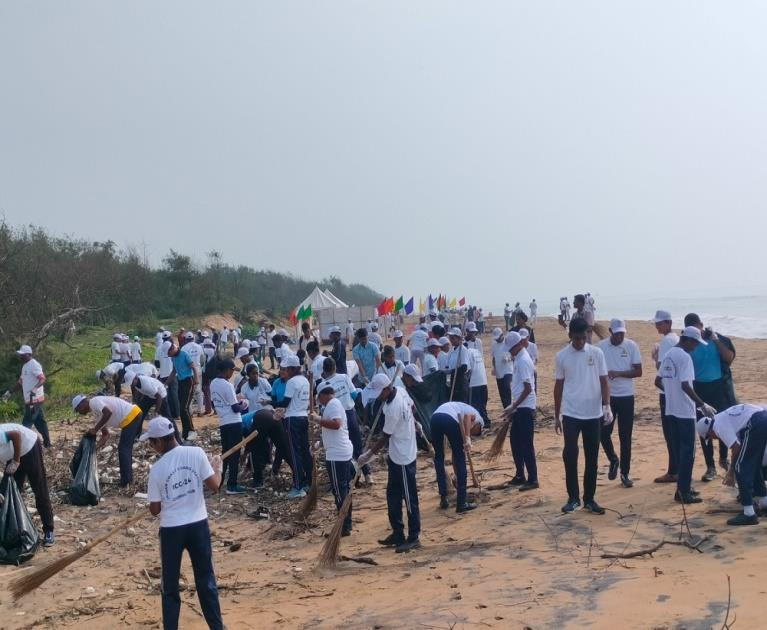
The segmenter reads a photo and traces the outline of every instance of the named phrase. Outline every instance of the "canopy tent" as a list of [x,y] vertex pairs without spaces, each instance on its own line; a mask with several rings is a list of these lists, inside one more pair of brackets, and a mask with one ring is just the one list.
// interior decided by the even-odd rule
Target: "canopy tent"
[[325,294],[319,287],[315,286],[314,290],[310,294],[307,298],[300,303],[296,308],[296,312],[297,312],[310,306],[312,307],[312,312],[327,308],[335,308],[339,305],[335,301]]
[[344,308],[348,308],[348,305],[336,296],[328,289],[324,291],[324,294],[334,302],[337,307]]

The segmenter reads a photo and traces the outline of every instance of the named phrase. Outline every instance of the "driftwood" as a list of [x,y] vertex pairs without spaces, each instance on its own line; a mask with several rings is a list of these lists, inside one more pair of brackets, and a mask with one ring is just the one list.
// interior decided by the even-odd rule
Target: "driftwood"
[[651,555],[666,545],[683,546],[696,551],[703,553],[700,547],[704,542],[708,540],[707,536],[695,543],[686,540],[676,541],[663,540],[654,546],[632,552],[622,553],[603,553],[600,558],[607,559],[627,559],[639,557],[646,555]]

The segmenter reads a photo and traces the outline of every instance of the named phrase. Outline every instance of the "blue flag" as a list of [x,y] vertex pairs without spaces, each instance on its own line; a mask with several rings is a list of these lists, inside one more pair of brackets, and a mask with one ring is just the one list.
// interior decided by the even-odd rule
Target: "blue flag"
[[412,314],[412,313],[414,309],[414,299],[412,296],[405,305],[404,308],[406,314],[408,315]]

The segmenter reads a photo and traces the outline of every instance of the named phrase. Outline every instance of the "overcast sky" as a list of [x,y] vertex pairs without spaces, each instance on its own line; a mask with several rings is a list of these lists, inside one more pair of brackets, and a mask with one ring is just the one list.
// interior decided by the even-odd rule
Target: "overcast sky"
[[767,183],[767,4],[756,2],[447,2],[316,2],[6,1],[0,4],[0,209],[11,224],[41,224],[55,233],[135,245],[145,241],[156,264],[171,247],[203,260],[205,251],[221,249],[226,260],[318,278],[334,274],[396,296],[445,291],[491,307],[508,300],[551,299],[580,290],[613,295],[684,291],[766,289],[764,267]]

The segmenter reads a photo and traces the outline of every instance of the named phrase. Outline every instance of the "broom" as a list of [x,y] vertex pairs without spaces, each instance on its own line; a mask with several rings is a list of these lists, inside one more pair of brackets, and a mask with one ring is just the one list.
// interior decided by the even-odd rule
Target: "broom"
[[[312,449],[312,479],[309,491],[306,496],[302,501],[297,514],[300,520],[305,520],[313,512],[317,505],[319,492],[318,473],[317,460],[318,446]],[[310,415],[313,415],[315,411],[314,388],[314,375],[310,374],[309,384],[310,386]]]
[[[244,438],[236,445],[232,447],[226,451],[221,455],[222,465],[225,460],[238,451],[246,446],[250,442],[257,437],[259,431],[253,430],[248,436]],[[224,483],[224,476],[222,471],[221,485],[219,487],[219,492]]]
[[[353,490],[362,472],[362,466],[359,466],[353,479],[350,484],[349,491],[341,507],[338,512],[337,518],[325,542],[319,555],[318,565],[322,568],[331,568],[335,566],[338,554],[344,522],[351,508]],[[373,421],[371,430],[367,437],[363,448],[363,452],[366,450],[369,443],[376,430],[383,408],[383,404],[381,404]],[[390,387],[399,375],[400,369],[398,366],[389,384]]]
[[485,460],[490,463],[495,462],[502,453],[511,424],[511,420],[510,418],[504,421],[503,425],[497,433],[488,451],[485,456]]
[[[473,486],[478,488],[481,493],[481,485],[479,479],[476,474],[474,469],[472,456],[470,447],[464,446],[464,450],[469,464],[469,468],[471,473]],[[463,440],[465,445],[467,435],[466,437],[465,429],[462,422],[463,416],[460,416],[459,423]]]
[[30,571],[21,576],[11,580],[8,586],[14,601],[36,589],[49,579],[60,572],[91,551],[94,547],[110,538],[121,530],[149,515],[149,511],[142,511],[125,520],[103,535],[95,539],[82,548],[74,552],[36,569]]

